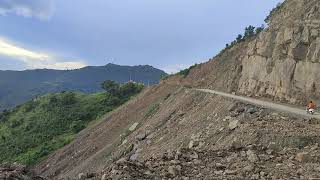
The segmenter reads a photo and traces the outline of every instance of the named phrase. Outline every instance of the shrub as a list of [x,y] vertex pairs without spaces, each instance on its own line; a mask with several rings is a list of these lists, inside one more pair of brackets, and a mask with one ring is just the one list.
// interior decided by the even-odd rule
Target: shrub
[[265,19],[265,21],[264,19],[265,23],[269,23],[270,20],[273,15],[277,12],[283,7],[284,3],[278,3],[276,7],[271,10],[269,14]]
[[187,77],[192,69],[198,66],[198,64],[195,64],[186,69],[182,70],[176,74],[181,75],[185,78],[186,77]]
[[230,49],[238,43],[239,43],[246,40],[246,39],[256,35],[260,33],[265,29],[264,25],[262,25],[259,27],[255,28],[254,26],[250,25],[245,28],[245,30],[244,35],[240,34],[236,37],[236,40],[232,41],[230,45],[228,44],[226,44],[226,47],[222,50],[220,51],[219,55],[223,53],[227,50]]
[[107,92],[113,95],[117,94],[119,91],[120,86],[115,81],[109,80],[107,80],[103,82],[101,86],[103,90],[104,89]]

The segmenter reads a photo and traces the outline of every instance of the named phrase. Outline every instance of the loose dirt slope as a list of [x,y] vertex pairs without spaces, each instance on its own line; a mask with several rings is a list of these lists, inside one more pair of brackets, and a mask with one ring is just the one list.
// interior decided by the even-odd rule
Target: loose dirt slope
[[[316,43],[320,34],[318,24],[308,21],[320,18],[320,0],[287,0],[281,8],[275,11],[270,19],[270,27],[256,37],[252,37],[238,44],[206,63],[196,66],[186,77],[174,76],[164,81],[159,85],[146,89],[142,94],[114,112],[108,115],[103,122],[82,132],[73,143],[53,154],[34,168],[40,174],[53,178],[108,179],[240,179],[305,179],[320,178],[320,150],[318,146],[320,129],[319,120],[305,116],[300,117],[289,112],[279,112],[218,95],[194,90],[186,87],[212,89],[228,93],[235,92],[239,94],[251,96],[260,96],[274,100],[300,104],[310,97],[319,98],[317,93],[319,72],[319,63],[305,56],[306,52],[315,56],[320,49]],[[311,72],[311,78],[305,78],[306,72]]]

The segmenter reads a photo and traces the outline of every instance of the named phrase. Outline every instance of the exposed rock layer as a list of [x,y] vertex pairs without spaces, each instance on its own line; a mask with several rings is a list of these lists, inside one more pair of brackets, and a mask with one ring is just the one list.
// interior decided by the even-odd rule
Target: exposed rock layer
[[191,86],[197,85],[203,87],[232,92],[237,92],[244,95],[269,97],[276,100],[289,102],[296,104],[305,103],[306,100],[313,99],[317,100],[320,99],[320,72],[320,1],[316,0],[288,0],[270,17],[269,27],[255,37],[247,38],[246,41],[239,43],[232,48],[219,55],[210,61],[199,66],[191,71],[190,75],[185,79],[181,81]]

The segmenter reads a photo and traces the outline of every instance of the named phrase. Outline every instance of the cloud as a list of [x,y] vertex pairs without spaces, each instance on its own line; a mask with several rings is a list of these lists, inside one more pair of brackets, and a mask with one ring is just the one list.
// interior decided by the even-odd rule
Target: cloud
[[176,73],[191,66],[190,64],[172,64],[174,65],[169,65],[163,68],[162,68],[165,72],[170,74],[175,73]]
[[13,14],[25,17],[36,17],[43,20],[48,20],[53,15],[54,9],[54,0],[0,0],[0,15],[6,15]]
[[26,68],[35,69],[39,68],[56,69],[76,69],[81,68],[87,66],[83,61],[79,61],[59,60],[56,56],[46,53],[38,52],[28,49],[20,47],[11,42],[8,41],[0,38],[0,55],[3,56],[9,57],[10,59],[14,59],[19,61],[25,64]]

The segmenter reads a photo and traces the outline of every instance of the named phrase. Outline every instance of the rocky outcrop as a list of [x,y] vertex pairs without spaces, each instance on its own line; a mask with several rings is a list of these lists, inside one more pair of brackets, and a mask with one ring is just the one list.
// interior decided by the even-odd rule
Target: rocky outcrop
[[298,103],[304,101],[309,98],[320,98],[320,85],[319,81],[320,77],[320,18],[320,1],[314,0],[291,0],[285,2],[283,6],[271,17],[270,25],[266,30],[259,34],[257,38],[250,42],[247,52],[242,60],[242,71],[237,92],[248,95],[265,96],[270,96],[280,100],[284,100],[293,103]]
[[25,166],[17,165],[9,165],[3,164],[1,165],[0,166],[0,179],[3,180],[46,180],[46,178],[39,176],[35,176],[33,172],[29,171]]
[[[263,31],[254,37],[250,37],[220,54],[206,63],[200,64],[196,68],[192,69],[188,76],[179,81],[189,86],[207,88],[228,92],[236,92],[243,95],[268,97],[274,100],[289,102],[295,104],[299,104],[304,103],[310,99],[316,100],[320,99],[320,75],[319,71],[320,67],[320,1],[316,0],[286,0],[269,18],[269,26]],[[178,79],[171,79],[176,82]]]

